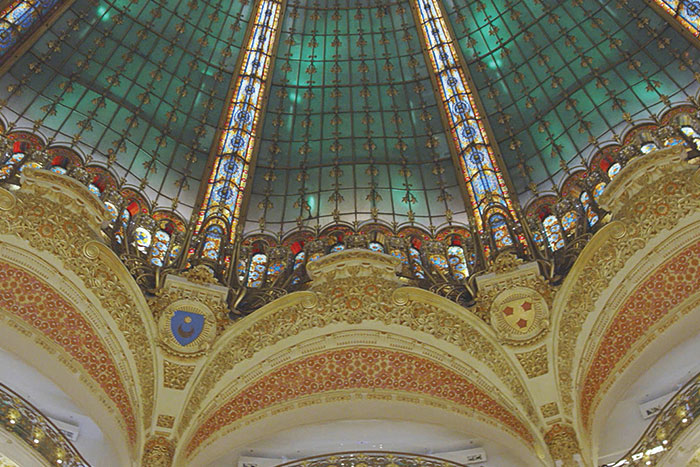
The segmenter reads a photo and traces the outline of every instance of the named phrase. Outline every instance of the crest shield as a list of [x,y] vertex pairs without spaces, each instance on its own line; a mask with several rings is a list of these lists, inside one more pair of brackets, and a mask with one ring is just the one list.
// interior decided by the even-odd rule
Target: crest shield
[[170,324],[172,334],[175,339],[180,345],[185,346],[195,341],[201,334],[203,330],[205,321],[205,317],[200,314],[180,310],[176,310],[171,317]]

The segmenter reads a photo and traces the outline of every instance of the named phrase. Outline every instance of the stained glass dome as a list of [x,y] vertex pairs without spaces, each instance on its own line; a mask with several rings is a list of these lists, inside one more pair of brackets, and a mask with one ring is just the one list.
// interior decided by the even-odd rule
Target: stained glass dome
[[[665,110],[693,100],[697,92],[698,41],[693,32],[694,2],[601,1],[442,0],[433,6],[443,15],[440,41],[453,41],[452,69],[460,72],[469,96],[469,125],[450,120],[459,110],[448,98],[430,49],[431,33],[423,37],[424,9],[433,3],[410,0],[298,0],[279,3],[271,23],[260,33],[269,43],[256,107],[249,118],[257,125],[250,135],[250,164],[234,167],[244,178],[238,202],[244,231],[283,234],[299,228],[380,221],[392,226],[417,225],[436,230],[442,226],[474,224],[467,149],[473,131],[483,135],[486,151],[503,173],[485,176],[488,195],[497,197],[500,183],[520,207],[545,194],[559,195],[568,176],[585,167],[603,145],[620,141],[632,124],[655,121]],[[246,74],[245,51],[251,48],[259,2],[202,0],[156,1],[71,0],[55,6],[53,2],[17,2],[4,27],[23,48],[2,56],[2,119],[8,131],[26,131],[38,135],[45,143],[71,148],[84,158],[113,171],[118,186],[140,192],[154,207],[171,208],[188,220],[213,192],[204,188],[221,150],[238,77]],[[33,12],[31,19],[12,19],[20,10]],[[34,23],[40,30],[19,36]]]

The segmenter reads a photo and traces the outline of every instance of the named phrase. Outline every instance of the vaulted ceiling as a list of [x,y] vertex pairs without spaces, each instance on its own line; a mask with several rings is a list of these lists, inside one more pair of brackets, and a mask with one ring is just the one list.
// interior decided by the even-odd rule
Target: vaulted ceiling
[[[300,223],[354,222],[380,218],[388,222],[440,226],[451,220],[467,223],[461,172],[455,168],[450,148],[452,136],[443,124],[442,103],[433,86],[410,1],[289,0],[284,11],[268,85],[269,95],[264,111],[247,215],[247,230],[290,231]],[[216,144],[216,128],[227,108],[226,100],[252,11],[252,2],[212,0],[146,1],[76,0],[0,80],[8,95],[1,115],[16,128],[33,128],[52,141],[74,146],[93,159],[109,165],[126,184],[140,188],[160,207],[175,206],[187,218],[194,209],[201,181],[208,177],[206,162]],[[698,49],[643,0],[574,2],[505,0],[443,1],[443,7],[502,159],[522,204],[536,193],[552,191],[565,176],[588,159],[595,148],[621,134],[627,121],[649,119],[671,104],[688,100],[698,90],[692,67],[700,56]]]

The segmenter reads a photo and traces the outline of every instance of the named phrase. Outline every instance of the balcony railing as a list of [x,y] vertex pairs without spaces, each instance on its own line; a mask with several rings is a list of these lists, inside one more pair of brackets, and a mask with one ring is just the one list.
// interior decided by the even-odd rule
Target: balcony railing
[[64,436],[58,428],[52,423],[35,407],[19,395],[0,383],[0,423],[6,431],[13,434],[24,442],[28,447],[46,460],[49,464],[64,467],[89,467],[89,465],[72,444]]
[[465,465],[447,460],[425,455],[412,454],[395,452],[379,451],[367,451],[365,452],[349,452],[329,454],[301,459],[285,463],[277,467],[463,467]]
[[674,445],[689,429],[700,414],[700,373],[695,376],[671,398],[656,416],[634,446],[618,461],[606,464],[601,467],[641,466],[645,467],[659,464],[670,451]]

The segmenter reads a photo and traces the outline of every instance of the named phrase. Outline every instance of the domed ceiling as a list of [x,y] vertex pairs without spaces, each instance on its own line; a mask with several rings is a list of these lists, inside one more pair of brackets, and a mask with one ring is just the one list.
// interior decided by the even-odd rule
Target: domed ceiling
[[[446,127],[442,100],[432,81],[433,70],[424,53],[411,0],[289,1],[284,9],[267,84],[268,95],[257,132],[259,144],[247,188],[251,193],[245,217],[247,231],[287,232],[299,226],[380,219],[398,225],[409,222],[438,227],[449,222],[468,223],[463,175],[453,159],[452,134]],[[75,0],[0,80],[5,95],[2,115],[12,128],[35,130],[55,144],[71,145],[95,161],[108,165],[128,185],[143,189],[150,200],[160,207],[174,207],[187,219],[196,210],[201,182],[209,177],[207,162],[218,146],[216,129],[225,118],[229,90],[234,82],[254,3],[247,1]],[[650,118],[667,105],[688,100],[698,89],[693,70],[700,51],[643,0],[561,2],[552,0],[442,0],[442,5],[492,136],[516,195],[524,205],[535,193],[551,192],[569,172],[582,165],[600,143],[614,139],[626,122]]]

